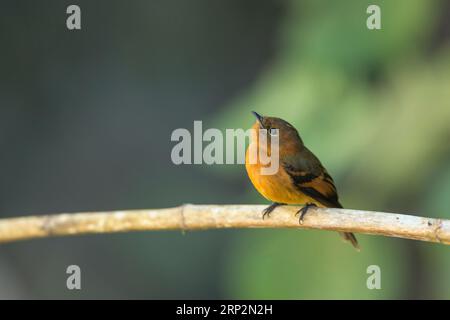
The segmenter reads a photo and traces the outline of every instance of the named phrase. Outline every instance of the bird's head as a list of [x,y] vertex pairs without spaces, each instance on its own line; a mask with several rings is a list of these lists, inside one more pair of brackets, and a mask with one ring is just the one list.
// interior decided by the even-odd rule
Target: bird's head
[[264,116],[252,111],[253,115],[256,117],[256,121],[252,128],[256,130],[261,129],[267,129],[267,135],[269,140],[270,137],[278,134],[280,149],[285,148],[300,148],[303,146],[303,142],[300,137],[297,130],[288,122],[280,118]]

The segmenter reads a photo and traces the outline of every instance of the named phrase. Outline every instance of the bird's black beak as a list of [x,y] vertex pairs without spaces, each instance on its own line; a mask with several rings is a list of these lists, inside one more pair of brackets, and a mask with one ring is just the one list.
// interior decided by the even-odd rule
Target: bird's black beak
[[263,121],[263,117],[261,115],[254,111],[252,111],[252,113],[257,119],[259,123],[261,128],[263,129],[264,128]]

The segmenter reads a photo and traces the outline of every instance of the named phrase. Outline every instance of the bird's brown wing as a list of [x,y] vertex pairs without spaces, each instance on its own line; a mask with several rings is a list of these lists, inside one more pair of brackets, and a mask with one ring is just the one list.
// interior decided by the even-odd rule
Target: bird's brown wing
[[283,159],[282,164],[285,170],[291,178],[293,183],[301,192],[319,202],[327,207],[342,208],[342,206],[339,202],[337,192],[332,177],[328,174],[326,170],[312,152],[305,148],[305,149],[301,154]]
[[[300,154],[283,159],[282,164],[285,170],[291,178],[293,183],[298,189],[301,192],[325,206],[333,208],[342,208],[342,206],[339,202],[337,192],[332,178],[312,152],[305,148]],[[338,232],[345,240],[349,242],[358,250],[359,250],[358,242],[354,234],[349,232]]]

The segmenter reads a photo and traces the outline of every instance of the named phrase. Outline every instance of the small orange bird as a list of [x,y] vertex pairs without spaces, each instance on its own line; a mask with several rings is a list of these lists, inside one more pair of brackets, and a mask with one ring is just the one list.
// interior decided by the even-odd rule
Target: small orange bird
[[[304,144],[296,129],[286,121],[279,118],[262,116],[255,112],[251,112],[256,116],[257,120],[253,126],[253,133],[251,141],[246,153],[246,170],[251,181],[259,193],[273,203],[263,211],[263,218],[271,213],[277,206],[291,204],[304,204],[303,208],[298,211],[300,224],[304,223],[303,219],[309,208],[316,207],[343,208],[338,199],[337,191],[332,178],[319,160]],[[250,164],[249,157],[250,152],[261,152],[269,156],[271,152],[270,136],[278,133],[279,145],[279,170],[273,175],[261,175],[261,168],[268,166],[259,162],[259,157]],[[358,242],[353,233],[340,232],[341,236],[359,250]],[[259,144],[259,129],[267,129],[267,143]]]

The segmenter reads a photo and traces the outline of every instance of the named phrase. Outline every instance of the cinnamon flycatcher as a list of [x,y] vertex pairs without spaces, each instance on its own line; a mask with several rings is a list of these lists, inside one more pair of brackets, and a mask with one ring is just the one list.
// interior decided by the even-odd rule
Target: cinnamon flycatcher
[[[251,112],[256,116],[256,121],[252,128],[254,133],[246,153],[246,170],[251,181],[259,193],[273,203],[263,211],[263,219],[271,213],[277,206],[291,204],[305,204],[298,212],[300,225],[302,224],[305,215],[311,207],[343,208],[338,199],[338,194],[332,178],[319,160],[304,144],[296,129],[286,121],[279,118],[262,116],[255,112]],[[274,175],[261,175],[261,168],[266,166],[259,161],[249,161],[251,152],[265,152],[270,156],[270,136],[278,133],[279,147],[279,169]],[[341,236],[359,250],[358,242],[353,233],[340,232]],[[259,143],[259,129],[267,129],[267,143]]]

